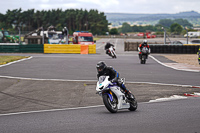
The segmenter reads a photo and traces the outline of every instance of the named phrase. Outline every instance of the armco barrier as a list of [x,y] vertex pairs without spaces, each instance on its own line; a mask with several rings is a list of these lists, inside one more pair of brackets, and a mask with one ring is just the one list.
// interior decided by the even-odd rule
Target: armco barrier
[[[82,53],[87,54],[87,53],[90,54],[95,54],[96,52],[96,45],[84,45],[81,49],[81,45],[75,44],[44,44],[44,53],[67,53],[80,54],[84,54]],[[85,49],[87,46],[88,50]]]
[[43,45],[34,44],[30,44],[28,45],[0,45],[0,52],[3,53],[43,53]]

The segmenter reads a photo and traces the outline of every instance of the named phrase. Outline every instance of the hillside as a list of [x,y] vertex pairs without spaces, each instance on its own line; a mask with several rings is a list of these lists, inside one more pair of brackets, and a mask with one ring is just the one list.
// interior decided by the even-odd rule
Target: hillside
[[148,22],[151,23],[152,21],[156,22],[154,21],[159,21],[161,19],[177,19],[179,18],[186,19],[193,24],[197,24],[198,22],[200,25],[200,13],[193,11],[189,11],[187,12],[182,12],[174,14],[136,14],[120,13],[105,13],[106,16],[108,21],[113,23],[114,22],[134,22],[139,21],[143,22],[141,21],[148,23]]

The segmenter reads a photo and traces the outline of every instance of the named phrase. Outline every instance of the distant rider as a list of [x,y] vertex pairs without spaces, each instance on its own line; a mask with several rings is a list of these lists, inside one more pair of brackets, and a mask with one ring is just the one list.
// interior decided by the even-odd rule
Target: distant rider
[[[141,52],[143,48],[143,47],[147,47],[149,51],[149,46],[146,39],[145,41],[144,39],[143,44],[142,42],[139,46],[139,54],[138,54],[140,59],[141,59],[142,53]],[[148,55],[147,53],[147,57],[148,59]]]
[[[109,42],[107,42],[105,46],[106,54],[110,55],[109,54],[109,49],[112,45],[113,48],[115,46]],[[114,48],[114,50],[115,50],[115,49]]]
[[119,77],[119,74],[115,69],[110,66],[107,66],[103,61],[99,61],[101,62],[98,62],[96,66],[98,74],[97,73],[98,80],[100,76],[109,76],[109,81],[113,82],[111,83],[116,82],[119,87],[123,90],[124,90],[125,93],[127,97],[128,98],[132,100],[136,100],[135,99],[134,97],[131,93],[119,79],[118,81]]

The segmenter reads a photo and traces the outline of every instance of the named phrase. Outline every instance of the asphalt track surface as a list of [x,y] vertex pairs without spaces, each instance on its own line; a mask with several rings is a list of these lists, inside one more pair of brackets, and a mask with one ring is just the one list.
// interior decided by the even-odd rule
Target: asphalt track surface
[[[37,133],[39,132],[44,133],[64,133],[68,132],[70,133],[107,132],[111,133],[132,132],[164,133],[175,132],[187,133],[190,132],[194,133],[200,131],[200,127],[199,125],[200,121],[199,108],[200,110],[199,98],[188,98],[183,100],[177,100],[164,102],[148,103],[139,103],[138,110],[134,112],[131,112],[127,110],[122,110],[115,114],[109,113],[104,106],[55,110],[9,114],[0,115],[0,132],[5,133],[13,133],[11,132],[20,133],[24,132]],[[103,39],[97,42],[97,54],[93,55],[81,55],[47,54],[43,55],[39,54],[29,54],[34,58],[24,61],[0,68],[0,74],[3,78],[5,76],[44,79],[87,80],[96,81],[96,70],[95,66],[98,61],[103,60],[109,65],[113,66],[116,70],[120,72],[121,77],[125,77],[127,82],[150,82],[185,85],[200,86],[199,77],[199,72],[194,72],[178,71],[161,65],[151,58],[147,59],[147,64],[141,66],[136,52],[123,52],[123,39]],[[107,41],[114,42],[117,50],[118,59],[112,59],[104,54],[103,46]],[[160,57],[160,61],[165,61],[167,60]]]
[[[187,85],[200,86],[199,77],[199,72],[195,72],[179,71],[164,66],[158,63],[153,59],[149,57],[145,65],[141,65],[138,57],[137,52],[124,52],[123,39],[101,39],[97,44],[97,54],[93,55],[66,54],[47,54],[43,55],[39,54],[32,55],[32,59],[24,61],[20,63],[16,63],[9,66],[3,67],[0,70],[0,76],[22,77],[27,78],[50,79],[56,79],[79,80],[96,80],[96,73],[97,75],[96,66],[97,62],[101,61],[105,61],[108,66],[112,66],[120,73],[120,77],[125,77],[126,81],[135,82],[148,82],[159,83],[176,84]],[[113,59],[109,56],[105,55],[104,46],[107,41],[115,44],[117,55],[117,59]],[[162,62],[166,62],[162,56],[154,55],[152,54],[153,57],[155,57]]]

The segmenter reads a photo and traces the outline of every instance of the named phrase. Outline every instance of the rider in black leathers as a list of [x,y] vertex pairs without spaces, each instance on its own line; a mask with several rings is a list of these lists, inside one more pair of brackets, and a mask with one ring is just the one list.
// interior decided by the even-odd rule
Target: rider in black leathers
[[114,45],[108,42],[107,42],[105,46],[106,54],[110,55],[109,54],[109,49],[112,45],[114,48]]
[[131,94],[131,93],[125,86],[122,82],[118,80],[119,78],[119,74],[115,69],[110,66],[108,67],[103,61],[99,61],[101,62],[98,62],[96,66],[98,74],[97,73],[98,80],[99,78],[99,77],[104,75],[105,76],[109,76],[109,81],[114,82],[116,82],[118,86],[120,86],[121,89],[124,90],[125,93],[129,99],[135,100],[134,96]]

